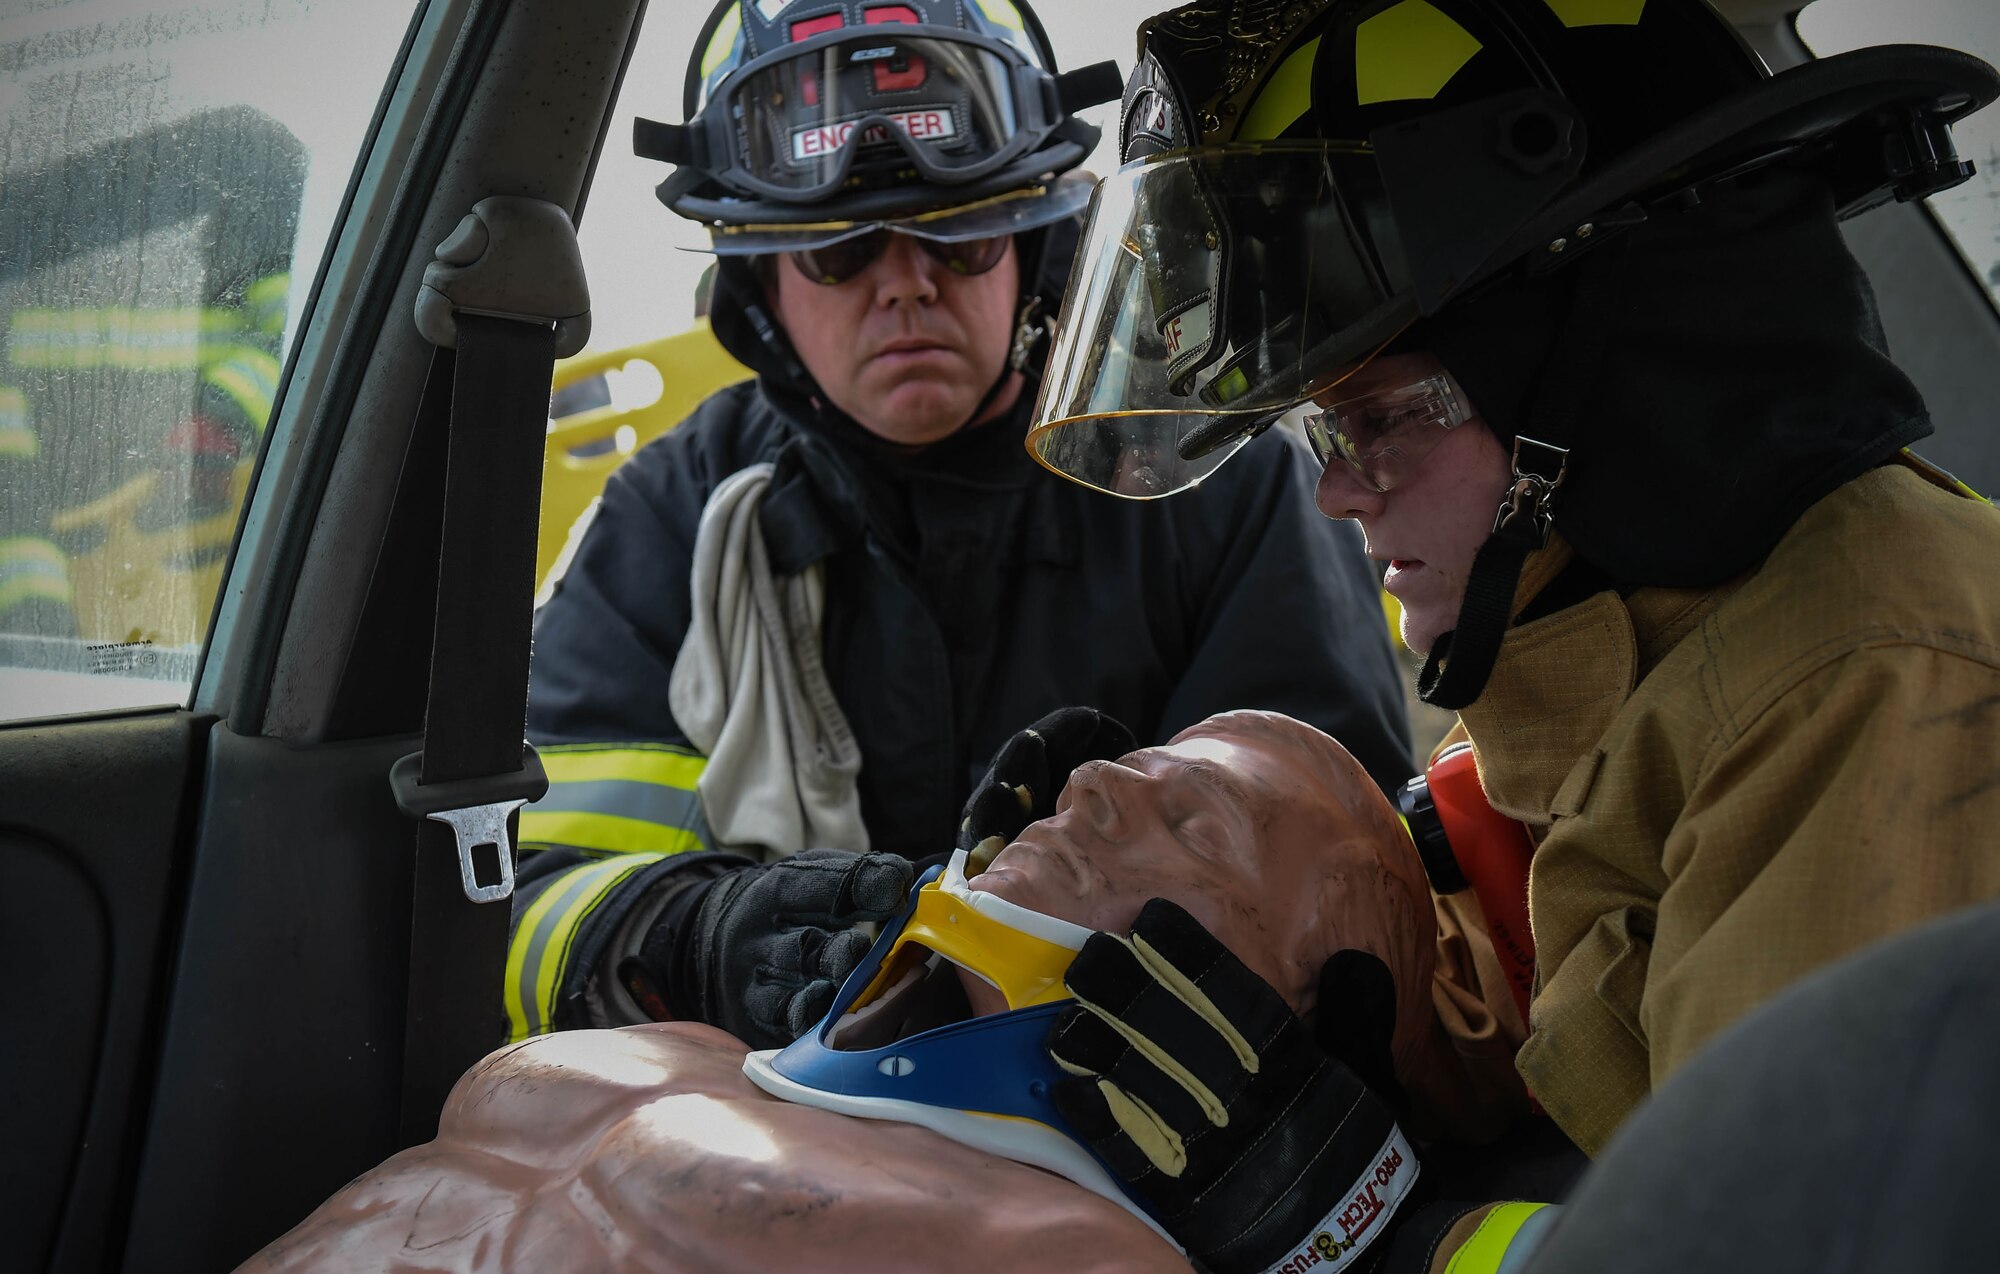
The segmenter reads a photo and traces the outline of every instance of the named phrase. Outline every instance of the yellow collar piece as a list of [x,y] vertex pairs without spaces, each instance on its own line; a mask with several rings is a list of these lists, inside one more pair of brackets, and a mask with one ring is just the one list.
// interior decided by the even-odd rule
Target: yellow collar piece
[[992,894],[970,891],[964,871],[967,856],[960,850],[953,855],[942,876],[919,890],[916,908],[869,983],[852,1005],[857,1010],[870,1002],[922,958],[920,949],[935,952],[993,985],[1003,994],[1009,1009],[1020,1009],[1070,998],[1061,979],[1091,930],[1008,902]]

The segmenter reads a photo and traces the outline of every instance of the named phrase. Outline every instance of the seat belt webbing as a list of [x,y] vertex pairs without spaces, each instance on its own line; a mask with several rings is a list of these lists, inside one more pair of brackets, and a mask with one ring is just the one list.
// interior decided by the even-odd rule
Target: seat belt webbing
[[[420,409],[419,427],[449,430],[436,611],[420,783],[427,788],[494,778],[520,785],[525,762],[524,735],[541,475],[556,336],[550,324],[458,313],[458,349],[438,348]],[[471,901],[460,867],[459,832],[443,822],[420,819],[413,885],[401,1127],[404,1145],[433,1138],[449,1090],[467,1068],[506,1038],[501,1000],[511,904]]]

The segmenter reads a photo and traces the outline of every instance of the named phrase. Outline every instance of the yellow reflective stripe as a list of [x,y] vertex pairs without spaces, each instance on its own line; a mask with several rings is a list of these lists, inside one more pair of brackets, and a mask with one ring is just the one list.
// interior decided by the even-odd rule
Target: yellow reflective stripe
[[707,848],[697,832],[656,822],[610,814],[575,811],[539,812],[530,807],[522,810],[520,817],[520,839],[524,847],[563,846],[591,853],[625,854],[652,852],[671,854],[696,851]]
[[212,361],[204,358],[203,379],[227,394],[259,433],[264,429],[272,408],[281,369],[278,359],[265,351],[246,346],[231,346]]
[[241,330],[241,316],[229,309],[190,306],[171,308],[110,307],[62,309],[25,309],[14,313],[7,335],[10,357],[18,366],[77,369],[108,366],[136,370],[178,370],[199,366],[204,338],[229,336]]
[[31,600],[41,600],[67,605],[74,600],[68,580],[36,575],[9,577],[0,572],[0,613]]
[[24,310],[15,315],[8,337],[15,362],[33,366],[97,365],[110,347],[143,347],[144,357],[165,359],[170,365],[190,365],[199,343],[199,314],[192,310],[153,311],[141,317],[128,310],[83,308],[66,310]]
[[34,458],[39,452],[38,440],[29,423],[29,413],[26,395],[17,387],[0,385],[0,456],[20,458]]
[[621,780],[652,783],[687,791],[693,791],[707,762],[700,754],[661,747],[639,748],[601,748],[593,746],[575,751],[562,746],[538,749],[551,783]]
[[67,572],[67,559],[60,549],[50,541],[29,537],[0,538],[0,612],[27,601],[39,599],[68,605],[73,599]]
[[565,873],[541,893],[523,915],[510,942],[503,995],[509,1024],[509,1043],[547,1032],[553,1013],[555,996],[580,923],[618,884],[634,872],[666,856],[645,855],[580,866]]
[[740,5],[732,5],[719,23],[702,57],[701,73],[705,81],[728,55],[740,31],[742,19]]
[[1239,141],[1271,140],[1279,137],[1309,110],[1312,67],[1322,38],[1316,36],[1286,57],[1273,73],[1251,106],[1235,139]]
[[1360,23],[1355,33],[1355,64],[1358,104],[1365,105],[1387,101],[1432,99],[1483,46],[1457,22],[1424,0],[1405,0]]
[[251,328],[271,336],[278,336],[282,334],[289,296],[290,284],[290,273],[283,272],[261,277],[245,290],[243,307]]
[[0,539],[0,563],[35,565],[60,571],[66,570],[67,557],[53,541],[37,537],[18,536]]
[[1641,18],[1647,0],[1545,0],[1548,7],[1565,26],[1570,28],[1606,25],[1636,25]]
[[1024,31],[1024,23],[1018,10],[1011,0],[975,0],[979,9],[989,21],[1013,31],[1019,32]]
[[1495,1274],[1509,1247],[1523,1225],[1532,1215],[1548,1205],[1544,1203],[1511,1202],[1498,1205],[1487,1214],[1471,1238],[1455,1252],[1445,1269],[1445,1274]]
[[552,745],[539,750],[552,787],[543,800],[521,811],[521,839],[525,845],[563,846],[598,855],[640,852],[687,852],[708,847],[700,833],[680,825],[696,810],[692,802],[707,759],[687,749],[667,744]]

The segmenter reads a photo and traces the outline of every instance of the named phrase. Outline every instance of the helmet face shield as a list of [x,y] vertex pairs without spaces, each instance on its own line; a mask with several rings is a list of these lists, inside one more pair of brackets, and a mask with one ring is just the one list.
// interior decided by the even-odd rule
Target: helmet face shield
[[1129,498],[1160,498],[1197,484],[1281,414],[1329,390],[1407,326],[1417,313],[1402,252],[1371,151],[1360,145],[1279,143],[1186,151],[1128,165],[1100,184],[1094,199],[1030,432],[1028,450],[1044,465],[1087,486]]
[[837,193],[858,171],[915,169],[925,180],[960,184],[996,170],[1041,143],[1060,120],[1051,78],[1008,43],[954,28],[884,22],[862,27],[839,27],[757,57],[728,78],[702,110],[709,166],[722,182],[744,193],[809,204]]

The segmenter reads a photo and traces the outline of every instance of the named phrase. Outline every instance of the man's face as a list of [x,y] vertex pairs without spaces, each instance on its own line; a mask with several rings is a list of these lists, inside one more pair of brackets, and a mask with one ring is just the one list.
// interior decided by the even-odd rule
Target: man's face
[[[887,249],[855,277],[830,286],[807,279],[789,259],[778,260],[771,298],[780,322],[810,374],[833,404],[871,432],[892,442],[919,445],[937,442],[967,423],[979,401],[1000,376],[1010,348],[1019,268],[1011,241],[999,265],[978,275],[959,275],[917,247],[909,236],[889,233]],[[1007,410],[1019,393],[1018,377],[1012,377],[982,415],[989,418]]]
[[[1402,637],[1410,650],[1425,654],[1456,623],[1474,556],[1487,537],[1512,473],[1508,453],[1468,403],[1473,418],[1446,432],[1408,477],[1386,492],[1378,492],[1345,463],[1329,464],[1318,482],[1317,507],[1329,518],[1357,520],[1364,533],[1370,557],[1390,563],[1383,587],[1402,604]],[[1377,358],[1338,386],[1341,398],[1408,384],[1444,370],[1431,354],[1412,353]]]
[[1338,946],[1408,948],[1379,936],[1415,924],[1428,936],[1430,919],[1385,899],[1413,899],[1422,889],[1420,867],[1408,866],[1398,889],[1385,882],[1413,854],[1381,795],[1355,761],[1326,739],[1311,754],[1283,731],[1308,732],[1311,728],[1279,717],[1280,728],[1234,713],[1202,722],[1163,747],[1142,749],[1113,762],[1090,762],[1073,772],[1052,817],[1029,826],[970,886],[1095,930],[1126,933],[1147,899],[1163,896],[1180,904],[1300,1012],[1312,1007],[1320,965]]

